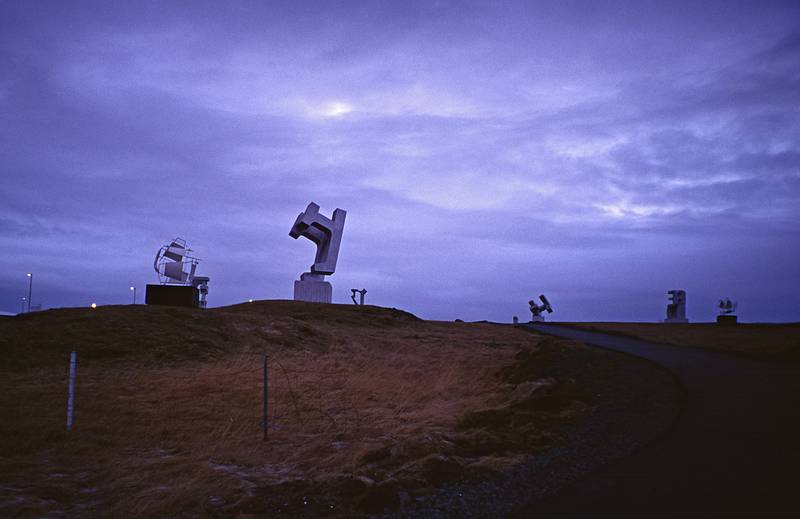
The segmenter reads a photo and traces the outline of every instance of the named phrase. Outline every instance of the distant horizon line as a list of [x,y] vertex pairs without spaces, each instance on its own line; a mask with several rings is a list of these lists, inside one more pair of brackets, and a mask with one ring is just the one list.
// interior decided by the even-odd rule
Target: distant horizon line
[[[578,323],[585,324],[713,324],[717,325],[716,321],[690,321],[686,323],[665,323],[659,320],[631,320],[627,321],[615,320],[584,320],[582,321],[545,321],[539,324],[549,324],[566,325]],[[91,304],[84,306],[69,306],[49,307],[29,312],[9,312],[0,310],[0,317],[14,317],[30,313],[37,313],[52,310],[81,309],[92,309]],[[244,304],[271,301],[285,301],[296,302],[291,299],[260,299],[251,301],[247,300],[227,305],[210,306],[206,309],[213,309],[224,308]],[[743,321],[739,320],[738,324],[756,325],[761,324],[775,324],[800,325],[800,321]],[[111,304],[97,305],[97,308],[108,307],[153,306],[162,306],[160,305],[148,305],[144,303],[122,303],[118,304]],[[462,321],[468,323],[479,323],[484,322],[502,324],[513,324],[511,323],[483,320]],[[428,321],[452,322],[455,320],[429,319],[420,317],[420,319]],[[328,303],[330,304],[346,306],[358,306],[353,304],[343,303]],[[394,307],[380,307],[400,310],[414,314],[410,311]],[[521,325],[530,321],[520,321]],[[376,305],[364,305],[368,306],[378,306]]]

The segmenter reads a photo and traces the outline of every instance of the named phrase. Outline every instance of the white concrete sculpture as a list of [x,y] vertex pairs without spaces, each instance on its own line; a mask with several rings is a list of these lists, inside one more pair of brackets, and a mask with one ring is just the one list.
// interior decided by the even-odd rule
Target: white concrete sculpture
[[304,212],[300,213],[289,233],[292,238],[305,237],[317,245],[317,250],[314,263],[310,266],[310,271],[302,274],[300,280],[294,281],[294,300],[325,303],[332,303],[332,285],[323,279],[325,275],[332,275],[335,271],[346,215],[346,211],[338,208],[334,211],[332,220],[319,213],[319,206],[311,201]]
[[546,297],[542,293],[539,297],[542,302],[542,305],[537,305],[534,300],[529,300],[529,305],[532,316],[531,322],[544,322],[545,318],[542,312],[552,313],[553,310],[549,302]]
[[667,306],[667,316],[663,323],[688,323],[685,313],[686,311],[686,292],[683,290],[669,290],[668,294],[670,298],[670,302]]
[[[359,305],[364,305],[364,297],[368,290],[364,289],[359,290],[357,289],[351,289],[351,298],[354,304]],[[360,294],[360,301],[356,301],[356,293]]]

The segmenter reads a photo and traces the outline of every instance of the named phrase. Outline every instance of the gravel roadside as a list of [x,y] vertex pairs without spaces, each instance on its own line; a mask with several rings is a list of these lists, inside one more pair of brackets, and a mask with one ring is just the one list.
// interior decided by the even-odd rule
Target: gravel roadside
[[[685,391],[671,372],[655,363],[624,353],[594,350],[591,355],[599,354],[608,361],[596,367],[603,374],[589,381],[598,398],[590,415],[578,424],[561,431],[564,440],[561,445],[543,452],[511,470],[480,481],[470,481],[446,486],[429,495],[413,499],[401,494],[401,506],[399,510],[380,516],[386,518],[508,517],[518,507],[553,494],[557,490],[606,463],[631,453],[643,446],[658,442],[674,423],[685,405]],[[597,356],[591,362],[597,362]]]

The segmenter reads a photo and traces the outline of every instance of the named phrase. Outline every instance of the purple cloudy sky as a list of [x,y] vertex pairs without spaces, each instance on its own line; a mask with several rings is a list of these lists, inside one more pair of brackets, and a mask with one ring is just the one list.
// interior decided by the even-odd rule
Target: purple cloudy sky
[[314,245],[287,236],[296,215],[313,199],[328,216],[336,206],[349,211],[337,270],[332,279],[335,302],[349,302],[349,288],[368,288],[367,303],[403,308],[430,319],[528,319],[527,300],[543,292],[551,298],[558,320],[657,320],[663,317],[667,289],[687,289],[690,319],[712,320],[718,297],[739,299],[742,321],[799,321],[800,313],[800,2],[785,2],[407,2],[0,2],[0,310],[16,311],[27,290],[26,272],[34,271],[34,302],[48,307],[127,303],[130,286],[155,282],[151,259],[160,245],[176,236],[184,237],[203,259],[200,272],[210,277],[211,307],[252,299],[292,298],[292,281],[313,262]]

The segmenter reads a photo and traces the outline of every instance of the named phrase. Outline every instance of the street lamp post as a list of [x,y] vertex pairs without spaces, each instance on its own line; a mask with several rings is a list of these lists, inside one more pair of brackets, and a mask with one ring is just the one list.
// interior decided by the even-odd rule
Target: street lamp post
[[27,300],[27,298],[23,296],[21,299],[21,312],[19,313],[24,313],[25,311],[25,304]]
[[136,302],[136,288],[135,286],[131,286],[129,287],[133,294],[133,303],[135,306]]
[[30,313],[31,308],[32,286],[32,281],[33,277],[32,273],[27,273],[27,277],[29,278],[29,292],[27,304],[27,312]]

